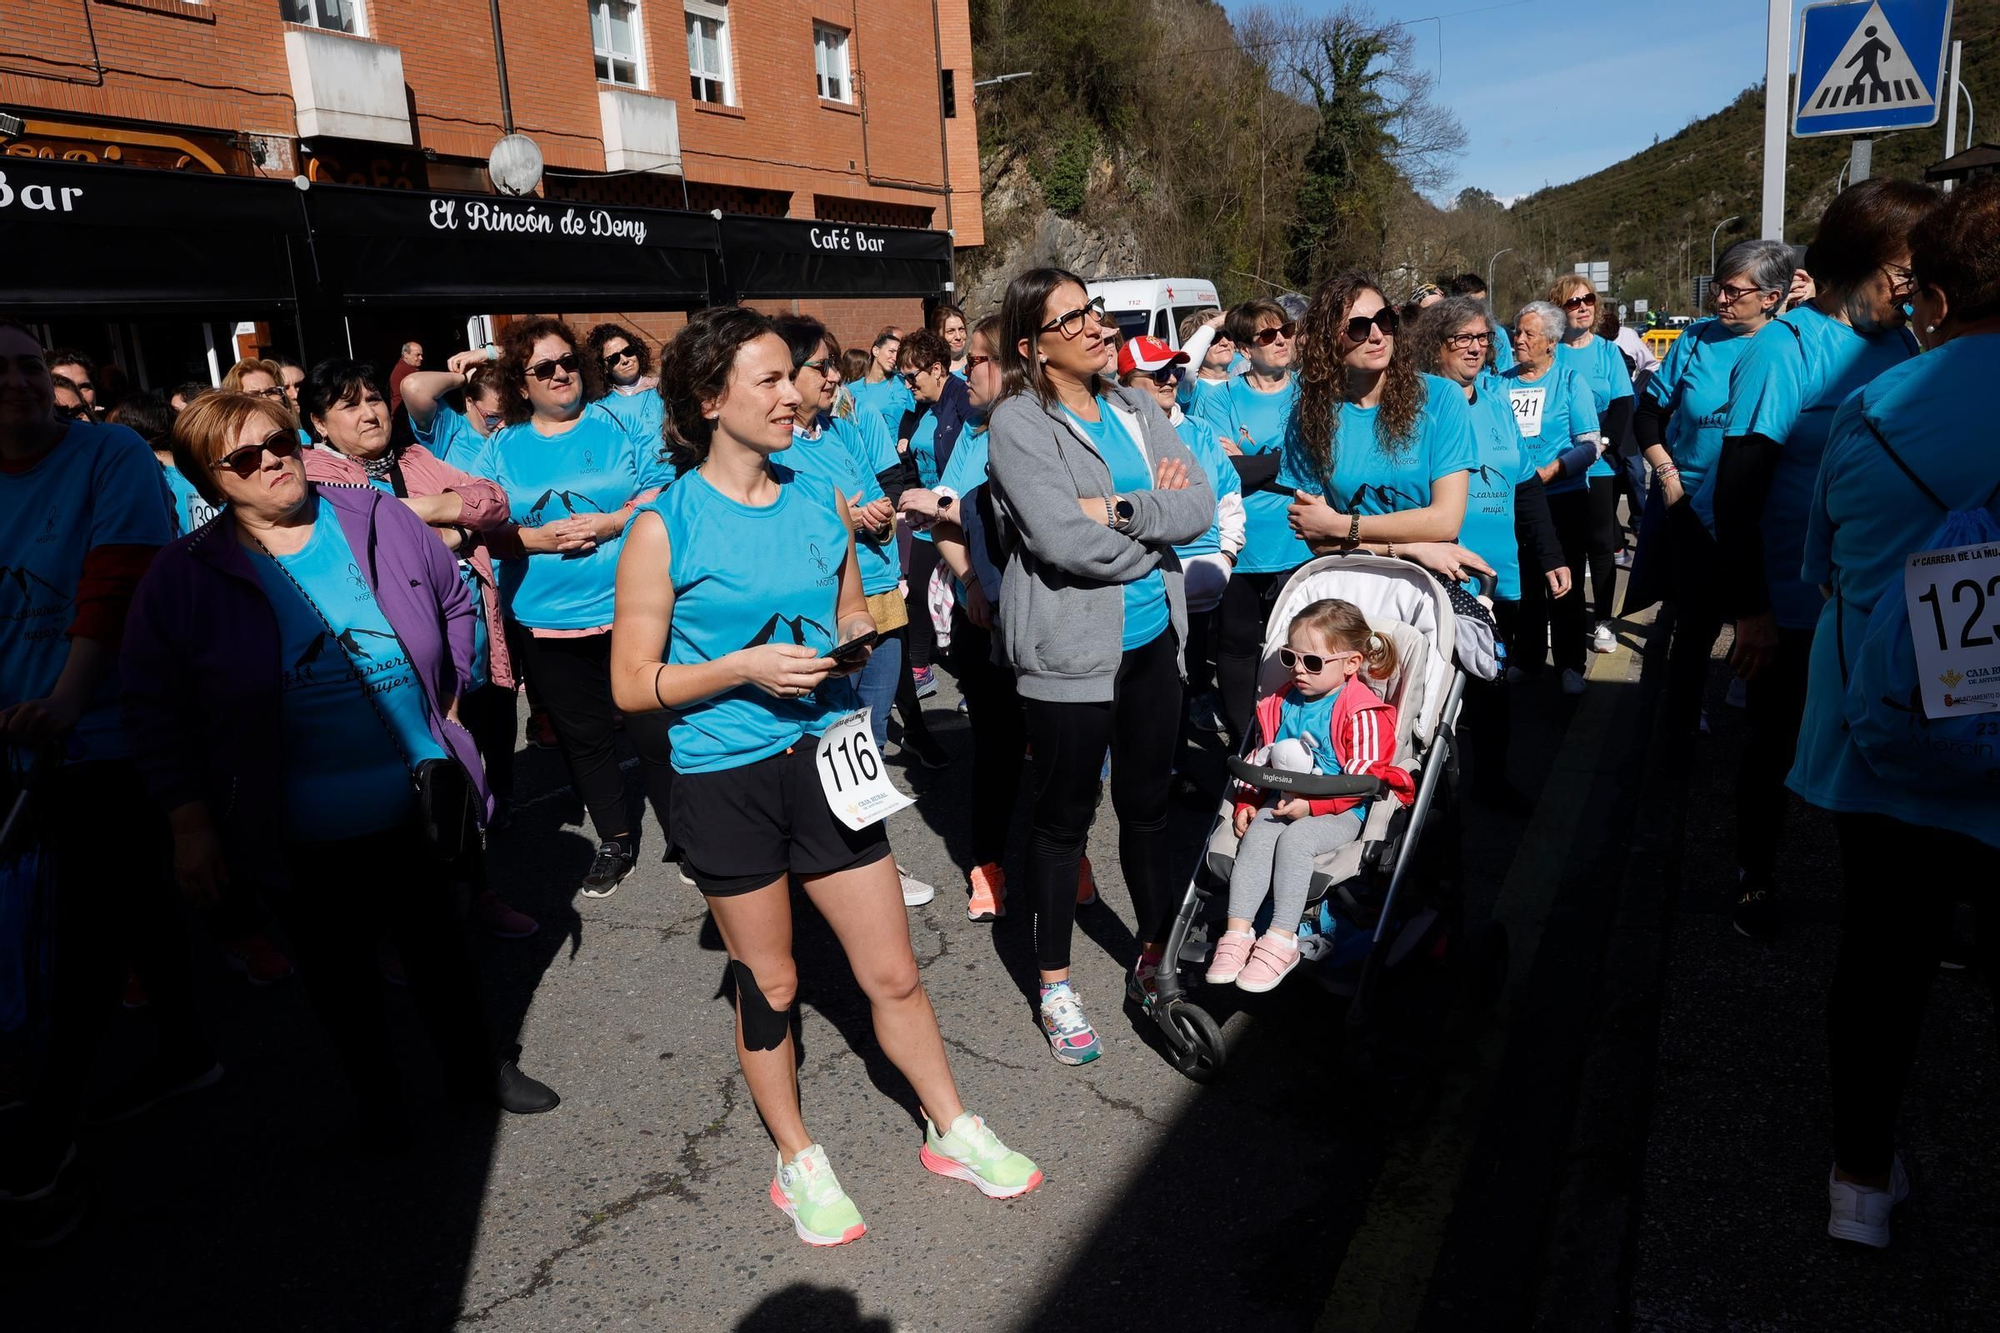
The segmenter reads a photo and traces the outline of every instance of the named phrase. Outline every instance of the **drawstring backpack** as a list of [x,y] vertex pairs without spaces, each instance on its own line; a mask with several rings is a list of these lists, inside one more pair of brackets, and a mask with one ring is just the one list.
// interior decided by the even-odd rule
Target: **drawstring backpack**
[[[1843,710],[1849,735],[1866,763],[1879,777],[1911,789],[1964,795],[1970,782],[1993,790],[2000,781],[2000,711],[1931,719],[1924,711],[1907,602],[1899,583],[1885,590],[1870,615],[1851,666],[1844,634],[1844,598],[1836,618],[1836,639],[1844,687]],[[1983,543],[2000,543],[2000,526],[1989,511],[2000,492],[2000,483],[1975,507],[1952,509],[1899,456],[1864,410],[1861,420],[1882,450],[1918,491],[1944,514],[1943,521],[1919,551],[1943,550]]]

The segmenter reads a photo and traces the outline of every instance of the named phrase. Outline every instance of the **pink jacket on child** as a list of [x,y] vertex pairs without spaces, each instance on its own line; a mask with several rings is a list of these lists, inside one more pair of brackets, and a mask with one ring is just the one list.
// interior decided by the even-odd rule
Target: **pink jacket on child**
[[[1397,712],[1358,674],[1347,681],[1334,703],[1328,740],[1345,776],[1375,776],[1405,805],[1413,803],[1415,787],[1409,772],[1393,763],[1396,746]],[[1285,690],[1267,695],[1256,706],[1258,739],[1262,743],[1277,732]],[[1352,810],[1367,798],[1352,796],[1307,800],[1313,816]],[[1237,782],[1236,809],[1256,810],[1263,793]]]

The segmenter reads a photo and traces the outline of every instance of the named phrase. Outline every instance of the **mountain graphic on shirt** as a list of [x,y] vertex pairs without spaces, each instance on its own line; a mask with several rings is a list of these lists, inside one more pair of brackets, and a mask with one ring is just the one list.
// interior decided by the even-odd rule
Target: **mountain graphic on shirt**
[[1473,476],[1478,484],[1489,487],[1504,489],[1509,486],[1509,478],[1498,469],[1490,465],[1482,464],[1474,471]]
[[544,491],[529,510],[526,520],[526,526],[541,526],[547,519],[546,509],[554,502],[559,502],[567,515],[573,516],[581,512],[604,513],[601,507],[585,495],[568,490],[557,490],[552,488]]
[[331,646],[336,645],[345,652],[347,661],[352,662],[374,659],[374,655],[362,641],[363,637],[395,642],[395,633],[356,628],[351,628],[336,634],[324,630],[319,633],[294,662],[294,670],[300,672],[308,671],[326,659]]
[[1364,505],[1372,503],[1375,507],[1375,512],[1390,513],[1423,507],[1418,498],[1396,487],[1371,484],[1365,484],[1356,488],[1347,501],[1345,508],[1349,513],[1360,511]]
[[[831,637],[825,627],[808,617],[773,614],[745,647],[753,647],[776,641],[804,645],[805,628],[809,626],[825,638]],[[781,628],[789,634],[789,640],[777,637]]]
[[[0,588],[10,584],[19,592],[24,604],[9,612],[9,618],[22,619],[33,615],[48,614],[70,605],[73,598],[56,585],[24,566],[0,565]],[[56,600],[50,603],[44,595],[52,595]]]

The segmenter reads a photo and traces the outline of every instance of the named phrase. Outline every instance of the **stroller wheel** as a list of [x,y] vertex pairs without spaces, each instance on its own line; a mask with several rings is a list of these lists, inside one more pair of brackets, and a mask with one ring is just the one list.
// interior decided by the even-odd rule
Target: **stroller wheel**
[[1184,1001],[1166,1006],[1155,1015],[1171,1048],[1174,1067],[1197,1083],[1211,1082],[1221,1071],[1226,1061],[1226,1045],[1219,1026],[1205,1010]]

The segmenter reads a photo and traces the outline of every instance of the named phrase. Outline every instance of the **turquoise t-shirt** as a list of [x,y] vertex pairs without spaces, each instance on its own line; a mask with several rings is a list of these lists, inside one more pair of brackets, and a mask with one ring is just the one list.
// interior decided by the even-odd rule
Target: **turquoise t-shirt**
[[192,533],[215,517],[219,510],[200,495],[174,464],[163,464],[163,475],[169,490],[172,516],[179,536]]
[[[657,447],[639,444],[610,413],[593,403],[566,433],[542,436],[530,421],[507,427],[490,436],[474,471],[491,478],[507,493],[512,519],[525,529],[579,514],[613,513],[643,493],[668,486],[673,471],[659,458]],[[528,629],[585,630],[607,626],[612,622],[615,572],[623,538],[621,533],[586,553],[535,555],[498,561],[501,591],[510,617]]]
[[[792,445],[778,459],[804,478],[816,480],[862,507],[884,496],[876,477],[865,474],[829,423],[835,419],[822,415],[814,431],[808,435],[795,426]],[[901,579],[893,531],[886,542],[878,543],[856,532],[855,545],[863,592],[871,596],[897,588]]]
[[1514,354],[1509,333],[1498,319],[1491,320],[1493,335],[1494,362],[1492,367],[1493,373],[1500,374],[1512,368],[1515,362]]
[[865,381],[853,382],[848,386],[858,414],[865,412],[872,413],[882,422],[890,435],[892,449],[897,438],[897,432],[904,414],[915,407],[914,395],[899,375],[893,375],[873,383]]
[[823,427],[829,430],[848,450],[861,470],[871,478],[879,478],[880,474],[896,465],[900,457],[889,429],[877,414],[858,410],[851,418],[822,413],[820,419]]
[[[463,689],[466,694],[490,682],[490,653],[491,643],[482,584],[475,568],[469,560],[459,559],[457,563],[459,577],[467,589],[474,615],[474,636],[470,678]],[[371,486],[393,497],[396,493],[389,477],[370,477],[368,481]]]
[[1299,442],[1289,449],[1279,480],[1282,486],[1324,496],[1331,507],[1344,514],[1367,516],[1400,512],[1429,506],[1435,481],[1477,467],[1478,451],[1471,417],[1460,388],[1438,376],[1420,375],[1426,398],[1408,439],[1388,448],[1377,434],[1378,409],[1342,403],[1333,446],[1333,468],[1331,478],[1319,473]]
[[1791,311],[1760,331],[1741,355],[1731,377],[1725,437],[1757,435],[1782,446],[1762,518],[1765,574],[1777,623],[1790,628],[1811,628],[1819,619],[1822,600],[1816,586],[1799,575],[1815,481],[1835,411],[1852,392],[1917,353],[1914,340],[1905,328],[1865,335],[1807,305]]
[[465,415],[443,401],[437,401],[428,428],[417,428],[413,418],[411,423],[414,439],[436,458],[462,470],[471,471],[486,442]]
[[[1235,375],[1218,391],[1199,394],[1191,414],[1208,424],[1215,435],[1234,441],[1245,455],[1257,455],[1285,449],[1291,435],[1293,413],[1298,396],[1297,376],[1289,376],[1283,389],[1268,394],[1251,388],[1246,378]],[[1311,558],[1311,552],[1289,526],[1288,511],[1293,498],[1289,490],[1276,491],[1265,489],[1242,496],[1246,514],[1246,543],[1236,568],[1243,573],[1269,573],[1290,571]]]
[[[775,460],[770,468],[779,485],[779,499],[764,508],[746,506],[723,495],[696,470],[641,510],[659,513],[671,543],[669,576],[675,596],[666,661],[676,665],[710,662],[742,649],[772,642],[798,644],[823,652],[836,646],[838,585],[849,537],[829,487]],[[673,712],[670,738],[673,768],[680,773],[714,772],[751,764],[781,752],[806,736],[816,736],[857,701],[852,678],[841,678],[800,699],[776,699],[753,684],[737,687]]]
[[296,554],[281,557],[252,552],[252,562],[279,624],[281,659],[281,728],[284,750],[283,828],[289,838],[330,842],[382,831],[407,823],[415,813],[411,769],[423,760],[446,757],[430,731],[422,685],[359,566],[335,514],[322,507],[306,545]]
[[[1001,583],[1000,561],[995,561],[978,505],[978,489],[988,481],[989,437],[983,426],[968,426],[947,464],[939,484],[941,490],[949,490],[957,499],[954,509],[954,517],[965,533],[970,561],[991,601],[997,601]],[[953,579],[960,596],[964,595],[964,581]]]
[[[1518,427],[1528,444],[1535,467],[1544,467],[1576,443],[1576,436],[1597,432],[1599,421],[1588,386],[1583,383],[1572,362],[1558,355],[1538,379],[1526,380],[1518,363],[1500,377],[1505,382]],[[1545,483],[1546,492],[1551,496],[1586,488],[1587,472]]]
[[[1313,772],[1322,776],[1337,776],[1345,772],[1332,747],[1331,731],[1334,709],[1344,686],[1316,699],[1307,699],[1295,686],[1288,689],[1280,701],[1279,722],[1274,741],[1295,740],[1302,742],[1311,754],[1314,762]],[[1358,819],[1365,818],[1367,805],[1365,801],[1342,814]]]
[[1730,379],[1751,338],[1710,317],[1693,323],[1675,342],[1644,390],[1650,400],[1673,409],[1665,430],[1665,442],[1695,513],[1707,527],[1713,528],[1713,485],[1728,413]]
[[657,451],[662,448],[662,429],[664,418],[664,403],[657,390],[650,389],[628,395],[611,392],[597,402],[616,419],[642,448]]
[[[1184,415],[1175,427],[1177,434],[1193,456],[1218,502],[1226,495],[1241,495],[1240,477],[1219,444],[1212,429],[1206,423]],[[1194,557],[1218,553],[1221,549],[1219,513],[1206,532],[1192,542],[1174,547],[1176,554],[1183,562]]]
[[1477,448],[1477,465],[1470,474],[1466,512],[1458,540],[1493,567],[1497,576],[1496,598],[1513,602],[1521,597],[1520,545],[1515,524],[1516,487],[1537,474],[1526,440],[1521,437],[1505,382],[1498,376],[1484,375],[1476,382],[1475,399],[1469,406]]
[[[2000,335],[1961,336],[1886,371],[1841,406],[1833,417],[1810,506],[1801,571],[1805,583],[1833,585],[1839,596],[1824,602],[1811,650],[1808,694],[1789,786],[1808,802],[1829,810],[1879,813],[1914,825],[1952,829],[2000,848],[2000,804],[1990,787],[1969,786],[1961,792],[1909,791],[1876,775],[1850,741],[1843,710],[1842,639],[1852,660],[1880,599],[1903,601],[1906,556],[1929,547],[1946,514],[1921,494],[1870,434],[1863,415],[1879,429],[1906,465],[1948,506],[1968,509],[1990,496],[2000,481],[2000,452],[1968,443],[1993,439],[1990,386],[2000,382]],[[1935,873],[1943,868],[1917,865],[1912,873]],[[2000,602],[1989,595],[1986,622]],[[1948,619],[1955,634],[1964,611]],[[1988,508],[2000,518],[2000,502]]]
[[[46,697],[58,682],[70,651],[68,631],[78,612],[76,597],[86,554],[97,547],[120,545],[161,547],[174,539],[167,484],[153,450],[129,427],[72,421],[58,443],[24,472],[0,472],[0,653],[0,707]],[[119,757],[128,753],[118,714],[118,671],[107,671],[68,739],[67,757],[78,761]]]
[[[1118,418],[1110,402],[1101,396],[1096,401],[1099,414],[1098,422],[1088,422],[1065,408],[1070,420],[1084,435],[1109,468],[1114,486],[1121,493],[1152,489],[1153,480],[1145,453]],[[1151,642],[1170,627],[1170,609],[1163,576],[1157,568],[1123,586],[1124,623],[1122,649],[1129,652]]]
[[[1597,420],[1603,421],[1612,402],[1633,397],[1631,376],[1621,353],[1614,342],[1592,334],[1588,343],[1580,346],[1563,343],[1557,348],[1557,359],[1570,358],[1576,367],[1580,377],[1589,390]],[[1615,476],[1608,452],[1592,462],[1584,478]],[[1612,440],[1607,443],[1615,449],[1619,442]]]

